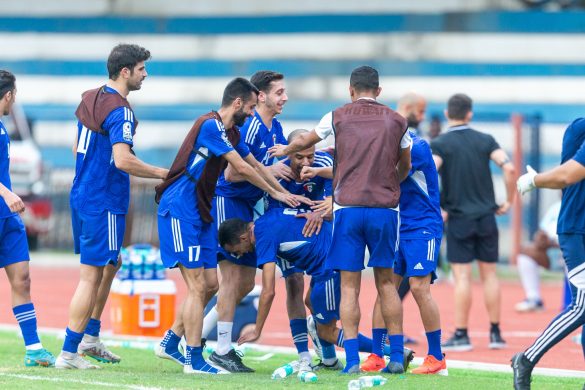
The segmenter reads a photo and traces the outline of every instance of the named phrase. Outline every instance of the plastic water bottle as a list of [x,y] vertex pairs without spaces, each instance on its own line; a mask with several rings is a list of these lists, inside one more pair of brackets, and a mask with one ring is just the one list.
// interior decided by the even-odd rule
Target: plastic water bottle
[[126,280],[130,278],[130,264],[127,250],[123,247],[120,252],[120,256],[119,260],[121,263],[120,269],[118,271],[116,275],[117,278],[121,280]]
[[355,379],[348,382],[348,390],[361,390],[362,387],[359,379]]
[[143,250],[142,255],[144,260],[143,267],[143,279],[147,280],[151,280],[155,278],[155,269],[157,258],[156,260],[155,254],[150,251]]
[[154,278],[158,280],[164,280],[166,277],[166,271],[164,266],[161,260],[159,259],[158,259],[155,264],[155,273]]
[[385,377],[378,375],[374,376],[363,376],[359,378],[359,383],[360,381],[361,388],[365,388],[384,385],[387,381]]
[[274,371],[271,377],[273,379],[283,379],[289,376],[298,371],[299,367],[299,362],[297,361],[293,361],[293,362],[286,364],[285,365],[278,368]]
[[304,372],[299,372],[298,377],[298,379],[302,382],[310,383],[313,382],[317,382],[318,378],[316,374],[314,372],[308,371],[302,371]]
[[132,251],[129,256],[130,257],[131,269],[131,278],[136,280],[140,280],[143,279],[143,257],[141,253],[140,252]]

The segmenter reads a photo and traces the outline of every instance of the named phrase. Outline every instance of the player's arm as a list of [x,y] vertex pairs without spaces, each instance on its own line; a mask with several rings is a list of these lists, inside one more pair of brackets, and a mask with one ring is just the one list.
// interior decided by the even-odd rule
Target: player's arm
[[249,165],[253,167],[260,176],[274,189],[279,192],[288,193],[288,191],[284,189],[269,169],[269,168],[265,166],[261,163],[250,153],[244,159]]
[[75,135],[74,142],[72,146],[72,152],[74,157],[76,157],[77,152],[78,140],[78,135],[76,131]]
[[262,288],[259,299],[258,312],[255,326],[238,338],[238,344],[240,345],[244,343],[256,341],[260,336],[269,313],[273,301],[275,296],[275,274],[276,262],[270,262],[264,264],[262,268]]
[[316,144],[330,135],[333,131],[333,116],[332,112],[328,112],[321,120],[315,129],[309,132],[303,133],[296,138],[288,145],[275,145],[269,149],[269,152],[272,157],[280,157],[306,149]]
[[411,139],[410,134],[407,130],[401,139],[400,146],[400,155],[399,160],[396,167],[400,183],[407,178],[409,174],[412,167],[411,163],[411,159],[412,137]]
[[540,173],[538,173],[529,166],[527,166],[528,172],[520,177],[517,182],[517,189],[521,195],[535,188],[540,188],[561,189],[577,183],[585,179],[585,166],[579,162],[573,159],[572,159],[550,170]]
[[500,206],[496,212],[496,214],[501,215],[506,213],[510,208],[515,196],[515,187],[516,175],[515,168],[504,150],[500,149],[495,149],[490,155],[490,159],[496,163],[503,171],[504,178],[507,196],[507,200]]
[[302,168],[301,175],[301,180],[306,180],[316,177],[314,176],[319,176],[328,179],[333,179],[333,166],[319,167],[312,167],[306,166]]
[[275,189],[266,182],[251,165],[244,161],[236,151],[233,150],[223,155],[223,156],[235,172],[236,173],[244,178],[249,182],[267,193],[276,200],[287,204],[292,207],[297,207],[300,203],[297,199],[297,197],[285,192],[281,192]]
[[17,195],[11,191],[0,182],[0,195],[3,199],[6,204],[9,208],[11,212],[22,213],[25,209],[25,205],[21,198]]
[[134,155],[131,151],[130,145],[122,142],[113,144],[113,157],[115,165],[117,168],[131,175],[146,178],[153,178],[166,179],[168,172],[168,170],[164,168],[154,166],[143,162]]

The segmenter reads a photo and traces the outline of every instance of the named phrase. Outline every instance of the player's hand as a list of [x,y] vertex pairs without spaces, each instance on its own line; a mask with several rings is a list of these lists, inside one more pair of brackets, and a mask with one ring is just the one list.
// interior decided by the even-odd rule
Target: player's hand
[[500,205],[496,211],[496,215],[502,215],[506,214],[509,210],[511,206],[511,203],[507,201],[504,202],[504,203]]
[[16,213],[20,213],[24,212],[26,207],[24,203],[19,196],[10,191],[6,191],[8,192],[2,196],[5,202],[9,208],[11,212]]
[[304,166],[301,171],[300,177],[302,181],[304,181],[315,177],[317,174],[318,173],[316,169],[312,167],[308,166]]
[[275,144],[275,145],[269,148],[268,151],[270,155],[270,157],[283,157],[286,155],[285,152],[286,145],[280,144]]
[[259,339],[260,335],[261,334],[257,331],[256,326],[253,326],[246,331],[239,337],[238,341],[238,345],[241,345],[248,342],[253,342]]
[[294,180],[294,175],[292,169],[288,166],[282,162],[279,162],[275,164],[270,166],[269,169],[274,177],[285,180],[286,181]]
[[320,233],[323,222],[323,217],[319,213],[315,212],[306,213],[298,214],[294,217],[301,218],[306,218],[307,220],[303,228],[302,233],[304,237],[310,237],[314,234],[318,235]]
[[517,181],[517,189],[521,196],[537,187],[535,184],[534,179],[537,173],[530,165],[526,165],[527,173],[519,177]]
[[286,204],[291,207],[295,208],[301,204],[301,201],[296,198],[299,196],[293,194],[276,191],[272,195],[271,193],[271,197],[278,201]]
[[332,215],[333,209],[333,201],[332,197],[328,197],[321,201],[315,201],[316,205],[315,205],[310,208],[314,211],[313,212],[318,214],[323,218],[325,218]]
[[159,168],[158,171],[158,175],[157,175],[161,180],[165,180],[167,178],[169,171],[168,169],[163,168]]
[[447,222],[448,218],[448,212],[441,208],[441,214],[443,222],[443,223]]

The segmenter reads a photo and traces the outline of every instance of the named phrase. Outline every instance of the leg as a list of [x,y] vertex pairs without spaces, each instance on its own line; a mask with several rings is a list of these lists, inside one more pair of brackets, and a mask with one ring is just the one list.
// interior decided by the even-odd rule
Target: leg
[[455,309],[455,325],[457,329],[467,329],[468,323],[468,318],[472,300],[471,295],[472,271],[471,263],[462,264],[458,263],[451,263],[455,285],[454,293]]
[[479,261],[478,263],[479,267],[480,275],[483,285],[484,299],[489,319],[491,323],[499,323],[500,317],[500,303],[501,299],[499,281],[496,272],[496,264]]
[[[312,360],[308,349],[308,329],[306,315],[306,311],[303,299],[304,287],[304,278],[302,273],[295,272],[289,275],[285,278],[285,282],[287,293],[286,305],[293,342],[299,355],[299,360]],[[318,356],[321,356],[320,344],[318,340],[313,339],[313,343]]]
[[398,295],[397,290],[392,281],[394,271],[390,268],[375,267],[374,272],[375,280],[378,293],[380,299],[381,311],[388,333],[388,337],[390,341],[391,353],[390,360],[391,366],[393,362],[403,370],[403,356],[404,352],[403,343],[403,336],[402,323],[403,319],[402,304]]
[[540,290],[540,267],[532,257],[524,254],[519,254],[517,258],[517,263],[518,273],[525,293],[526,299],[515,306],[516,311],[523,312],[527,312],[542,309],[543,307]]
[[347,363],[344,371],[350,372],[353,366],[359,366],[358,341],[358,330],[360,317],[359,296],[361,284],[361,271],[356,272],[348,271],[341,271],[341,292],[340,317],[344,334],[344,347],[346,351],[346,357]]
[[[213,297],[217,293],[219,289],[219,285],[217,271],[217,267],[213,267],[211,268],[206,268],[204,272],[207,285],[207,289],[205,305],[207,305]],[[208,339],[207,338],[209,334],[217,325],[218,319],[218,314],[217,307],[215,304],[208,312],[205,316],[203,321],[202,338]]]

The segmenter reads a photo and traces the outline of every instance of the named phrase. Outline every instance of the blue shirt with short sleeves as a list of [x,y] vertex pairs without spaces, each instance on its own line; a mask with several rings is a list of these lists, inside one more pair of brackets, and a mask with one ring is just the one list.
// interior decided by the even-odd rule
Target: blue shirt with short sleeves
[[[202,173],[205,165],[206,159],[201,155],[208,156],[221,156],[234,150],[234,148],[228,140],[223,124],[219,121],[215,119],[207,119],[202,125],[193,149],[188,159],[187,170],[191,178],[198,180]],[[158,210],[159,215],[164,216],[169,213],[175,218],[200,226],[203,224],[199,214],[196,191],[196,183],[190,179],[187,175],[184,175],[166,189],[161,199]],[[245,144],[239,143],[235,150],[242,156],[246,156],[249,152]]]
[[429,144],[413,132],[409,130],[412,139],[411,158],[412,167],[408,176],[400,185],[401,194],[400,199],[400,216],[401,220],[400,231],[401,238],[442,238],[443,224],[440,208],[440,195],[438,175]]
[[[270,166],[278,160],[269,156],[268,149],[276,144],[288,144],[284,136],[282,127],[279,121],[275,117],[272,121],[270,130],[263,122],[259,114],[256,111],[255,114],[247,119],[245,123],[240,129],[242,142],[246,144],[256,160],[266,166]],[[262,198],[263,194],[262,190],[246,181],[236,183],[228,182],[222,173],[218,181],[216,189],[216,195],[232,198],[239,198],[249,201],[252,207],[256,202]]]
[[[583,180],[567,187],[562,190],[562,202],[557,227],[557,234],[566,234],[570,233],[585,234],[585,219],[582,214],[575,211],[582,210],[585,200],[585,180]],[[584,166],[585,166],[585,118],[579,118],[569,125],[564,134],[561,159],[562,164],[572,159]]]
[[332,237],[332,223],[324,221],[320,234],[305,238],[301,232],[307,219],[294,217],[297,213],[297,209],[271,209],[255,221],[254,234],[256,242],[255,247],[257,259],[257,265],[261,268],[264,264],[277,261],[277,257],[283,259],[312,276],[321,276],[331,271],[325,270],[325,261]]
[[[9,173],[10,157],[10,139],[7,131],[5,127],[0,120],[0,181],[7,189],[12,190],[10,177]],[[0,198],[0,218],[6,218],[17,214],[11,211],[6,203]]]
[[[288,191],[292,194],[304,196],[312,200],[322,200],[326,197],[332,195],[332,180],[318,176],[313,178],[300,183],[293,180],[287,181],[283,179],[279,179],[279,183]],[[316,151],[314,161],[311,167],[329,167],[333,165],[333,158],[327,153],[319,151]],[[268,209],[277,208],[287,208],[288,206],[268,196]],[[296,208],[300,210],[306,210],[308,206],[301,204]],[[286,159],[283,163],[288,166],[290,166],[290,160]]]
[[[135,133],[135,125],[134,114],[132,110],[122,106],[111,111],[104,121],[102,127],[106,134],[102,134],[89,130],[79,121],[77,128],[77,146],[75,175],[70,196],[71,207],[88,214],[99,214],[107,210],[115,214],[126,214],[128,210],[130,193],[129,175],[116,167],[113,158],[113,145],[117,143],[124,143],[133,146],[133,137]],[[105,87],[106,93],[117,93],[113,88]]]

